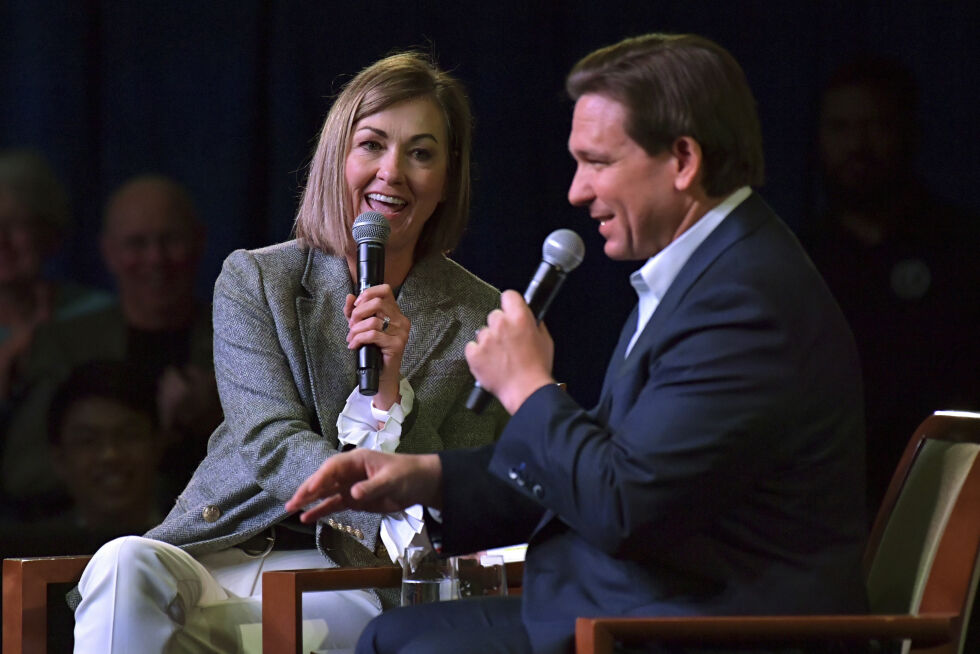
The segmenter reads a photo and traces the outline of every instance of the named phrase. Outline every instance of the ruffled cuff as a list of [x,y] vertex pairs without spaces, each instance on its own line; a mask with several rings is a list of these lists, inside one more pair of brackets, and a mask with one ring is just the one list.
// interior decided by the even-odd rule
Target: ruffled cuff
[[399,512],[387,514],[383,517],[380,535],[392,561],[396,563],[408,546],[419,546],[432,549],[426,532],[422,505],[416,504]]
[[402,425],[414,406],[414,391],[406,378],[402,378],[399,383],[400,402],[396,402],[386,411],[375,408],[370,397],[361,395],[357,388],[353,390],[337,420],[338,439],[342,444],[391,453],[397,449],[402,431]]

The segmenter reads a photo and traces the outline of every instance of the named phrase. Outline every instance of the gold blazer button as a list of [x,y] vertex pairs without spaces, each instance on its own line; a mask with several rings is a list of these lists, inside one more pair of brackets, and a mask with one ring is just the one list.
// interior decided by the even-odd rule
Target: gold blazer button
[[213,523],[219,520],[221,516],[221,511],[217,506],[213,505],[209,505],[204,508],[202,512],[202,516],[205,521],[209,523]]

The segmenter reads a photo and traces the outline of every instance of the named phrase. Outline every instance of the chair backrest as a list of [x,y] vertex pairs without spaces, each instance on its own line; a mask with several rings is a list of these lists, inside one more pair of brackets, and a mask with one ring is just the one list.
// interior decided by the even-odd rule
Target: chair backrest
[[912,614],[946,612],[968,615],[977,584],[980,547],[980,414],[960,412],[937,412],[922,423],[913,435],[896,470],[875,521],[865,559],[866,579],[872,613]]

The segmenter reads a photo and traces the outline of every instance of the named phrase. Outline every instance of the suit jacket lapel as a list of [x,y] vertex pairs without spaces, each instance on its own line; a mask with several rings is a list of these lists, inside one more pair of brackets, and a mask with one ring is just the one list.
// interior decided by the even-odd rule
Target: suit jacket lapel
[[638,318],[638,307],[634,306],[621,331],[618,342],[608,364],[603,383],[598,404],[593,411],[594,416],[603,422],[608,415],[608,406],[611,399],[611,388],[614,380],[623,364],[627,346],[635,331]]
[[765,222],[771,219],[774,215],[759,195],[753,193],[724,219],[695,251],[681,269],[651,317],[626,360],[620,365],[617,376],[624,374],[641,359],[643,354],[654,346],[661,332],[660,328],[671,316],[692,286],[721,254],[735,243],[756,230]]
[[[343,403],[356,384],[356,352],[344,348],[348,327],[343,311],[346,295],[355,291],[345,259],[310,248],[301,283],[306,295],[296,296],[296,308],[299,332],[306,360],[306,368],[309,372],[309,382],[321,434],[337,448],[336,416],[343,407]],[[328,403],[332,399],[341,398],[338,406]]]

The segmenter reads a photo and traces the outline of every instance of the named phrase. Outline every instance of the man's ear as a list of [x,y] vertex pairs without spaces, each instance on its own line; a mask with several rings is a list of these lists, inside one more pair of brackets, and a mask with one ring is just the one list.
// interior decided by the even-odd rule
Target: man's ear
[[681,191],[687,191],[691,189],[700,181],[703,164],[703,155],[700,144],[693,138],[688,136],[681,136],[676,139],[671,147],[671,152],[677,162],[677,174],[674,181],[675,189]]

